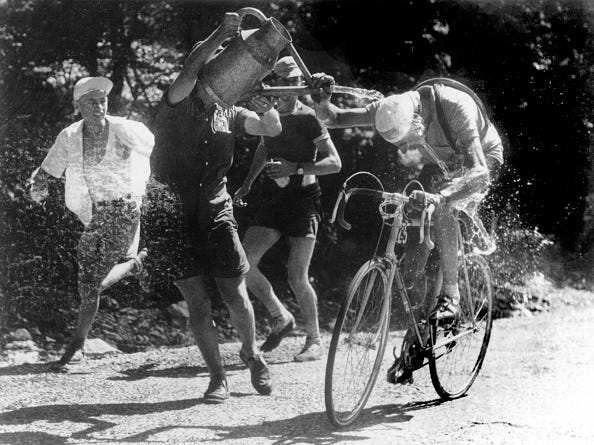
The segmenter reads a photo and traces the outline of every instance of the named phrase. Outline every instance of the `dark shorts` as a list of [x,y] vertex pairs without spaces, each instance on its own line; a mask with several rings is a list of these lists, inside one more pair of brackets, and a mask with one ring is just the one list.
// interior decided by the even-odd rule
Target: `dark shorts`
[[233,278],[245,274],[249,269],[249,264],[238,234],[238,226],[231,210],[220,213],[208,227],[201,227],[196,214],[186,216],[186,230],[189,240],[189,259],[182,278],[207,274],[217,278]]
[[275,229],[286,236],[315,238],[317,234],[322,212],[320,197],[321,191],[318,182],[302,187],[289,187],[282,189],[275,186],[264,190],[264,202],[257,215],[254,225]]

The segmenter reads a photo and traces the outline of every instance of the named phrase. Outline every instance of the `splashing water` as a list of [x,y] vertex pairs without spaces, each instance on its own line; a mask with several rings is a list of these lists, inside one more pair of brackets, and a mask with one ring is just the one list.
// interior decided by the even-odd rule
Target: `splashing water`
[[[258,89],[250,94],[261,94],[267,96],[279,97],[296,96],[300,96],[309,94],[320,93],[319,89],[308,87],[310,86],[284,86],[268,87],[269,86]],[[352,96],[373,101],[381,99],[385,97],[382,93],[374,90],[369,90],[361,88],[338,85],[332,85],[332,93],[353,95]]]
[[381,93],[375,90],[369,90],[361,88],[352,87],[337,85],[332,85],[332,92],[335,93],[347,94],[355,96],[360,98],[372,100],[378,100],[386,97]]

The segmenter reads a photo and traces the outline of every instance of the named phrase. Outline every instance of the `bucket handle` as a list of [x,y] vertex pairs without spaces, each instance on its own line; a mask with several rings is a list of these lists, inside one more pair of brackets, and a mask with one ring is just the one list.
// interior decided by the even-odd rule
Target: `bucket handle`
[[[307,84],[311,84],[312,76],[309,70],[305,65],[302,59],[296,50],[292,43],[288,43],[287,49],[291,55],[294,59],[300,70],[301,70]],[[244,7],[237,12],[242,20],[247,14],[255,16],[262,24],[268,19],[263,12],[256,8],[250,7]]]
[[263,12],[256,8],[250,7],[245,7],[240,9],[237,13],[243,21],[244,16],[249,14],[254,16],[259,19],[261,23],[265,22],[267,19]]

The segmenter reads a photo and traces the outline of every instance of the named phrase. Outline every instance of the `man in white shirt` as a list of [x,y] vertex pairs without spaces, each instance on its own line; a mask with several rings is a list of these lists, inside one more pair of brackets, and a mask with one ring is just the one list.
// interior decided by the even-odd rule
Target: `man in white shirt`
[[60,369],[64,369],[78,351],[84,353],[84,343],[98,309],[101,292],[124,277],[140,270],[146,251],[138,252],[140,229],[140,206],[150,172],[149,158],[154,144],[154,137],[144,124],[108,115],[108,95],[113,85],[110,80],[102,77],[87,77],[79,80],[74,87],[73,102],[75,110],[81,113],[82,119],[62,130],[39,168],[34,171],[30,180],[32,199],[40,203],[48,194],[47,179],[51,176],[58,178],[65,174],[65,204],[83,222],[84,230],[78,244],[78,250],[80,307],[77,326],[73,338],[58,363]]

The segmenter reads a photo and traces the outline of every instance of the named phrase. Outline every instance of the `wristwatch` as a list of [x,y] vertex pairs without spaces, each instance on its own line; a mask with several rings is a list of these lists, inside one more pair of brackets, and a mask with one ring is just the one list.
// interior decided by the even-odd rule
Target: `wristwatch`
[[301,163],[297,163],[297,167],[296,172],[297,175],[304,175],[304,169],[302,164]]

